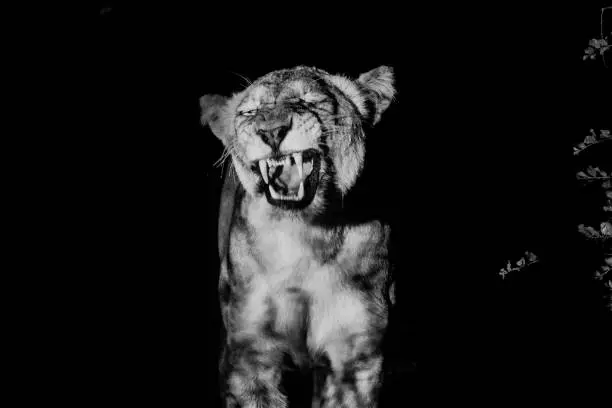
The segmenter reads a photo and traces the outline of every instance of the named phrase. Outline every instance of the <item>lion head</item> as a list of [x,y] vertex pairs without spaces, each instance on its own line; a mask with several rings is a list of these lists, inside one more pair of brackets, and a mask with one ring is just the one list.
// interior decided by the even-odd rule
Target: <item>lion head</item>
[[361,75],[355,81],[340,75],[332,75],[320,69],[301,66],[272,72],[256,80],[245,89],[229,98],[217,95],[205,95],[200,99],[202,124],[208,125],[225,146],[225,157],[230,157],[239,179],[247,194],[253,198],[266,201],[269,206],[285,211],[319,213],[326,207],[326,198],[332,190],[345,195],[355,183],[364,165],[365,143],[365,130],[378,122],[395,94],[393,70],[389,67],[382,66]]

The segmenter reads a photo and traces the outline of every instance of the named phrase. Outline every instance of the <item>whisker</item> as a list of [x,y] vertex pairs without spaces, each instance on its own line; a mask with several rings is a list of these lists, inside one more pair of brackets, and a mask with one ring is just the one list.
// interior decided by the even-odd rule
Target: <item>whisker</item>
[[244,80],[247,84],[245,87],[245,88],[250,86],[254,83],[246,77],[238,73],[231,71],[229,71],[233,74],[237,76],[238,76]]
[[218,167],[222,165],[222,164],[226,159],[228,155],[227,154],[227,150],[224,149],[224,151],[217,161],[216,160],[214,164],[212,164],[216,167]]
[[223,165],[224,162],[230,157],[233,152],[235,152],[235,147],[233,144],[229,144],[231,145],[225,147],[220,158],[214,163],[214,166],[218,167]]

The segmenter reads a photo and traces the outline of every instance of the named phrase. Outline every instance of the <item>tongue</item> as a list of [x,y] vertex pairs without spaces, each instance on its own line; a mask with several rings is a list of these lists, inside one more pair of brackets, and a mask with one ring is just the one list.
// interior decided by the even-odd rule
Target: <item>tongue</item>
[[282,172],[274,179],[274,183],[280,187],[284,189],[297,191],[299,188],[301,180],[300,176],[299,171],[296,165],[288,165],[282,166]]
[[[299,190],[301,182],[307,178],[313,170],[313,161],[296,164],[297,163],[280,165],[274,168],[270,168],[269,173],[270,183],[274,186],[277,191],[286,193],[297,194]],[[302,174],[300,174],[300,170],[298,166],[302,165]]]

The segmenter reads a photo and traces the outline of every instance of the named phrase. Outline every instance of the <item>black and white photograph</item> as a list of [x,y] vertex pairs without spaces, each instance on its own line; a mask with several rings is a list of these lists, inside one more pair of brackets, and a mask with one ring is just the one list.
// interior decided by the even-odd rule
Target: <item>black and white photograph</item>
[[96,379],[83,404],[234,408],[345,408],[438,406],[467,403],[493,407],[522,404],[599,406],[610,390],[612,327],[612,92],[612,2],[596,1],[553,5],[515,4],[401,4],[355,3],[346,6],[306,3],[278,6],[270,4],[141,4],[98,2],[92,51],[91,100],[96,119],[89,139],[79,142],[80,181],[92,192],[92,208],[83,216],[97,248],[81,294],[96,305],[85,320],[97,328],[92,347],[83,358]]

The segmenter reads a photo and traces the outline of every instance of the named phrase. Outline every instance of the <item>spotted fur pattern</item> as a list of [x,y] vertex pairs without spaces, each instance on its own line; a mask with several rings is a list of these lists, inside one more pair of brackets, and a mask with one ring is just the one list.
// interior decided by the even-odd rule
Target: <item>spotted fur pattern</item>
[[[314,382],[313,407],[375,407],[382,380],[381,342],[386,328],[389,309],[394,299],[388,256],[390,227],[377,220],[347,224],[339,217],[325,218],[330,213],[338,214],[338,203],[356,182],[364,164],[365,150],[365,129],[377,123],[392,100],[394,93],[392,68],[381,66],[353,80],[314,68],[300,67],[269,73],[230,98],[207,94],[201,98],[202,120],[225,145],[225,157],[230,161],[222,192],[219,225],[219,252],[221,259],[219,291],[225,333],[220,368],[221,388],[226,407],[288,407],[290,402],[282,387],[282,375],[288,358],[298,367],[322,367]],[[265,194],[266,185],[256,163],[270,156],[302,151],[310,149],[320,158],[320,165],[313,171],[318,183],[302,207],[290,209],[275,204]],[[287,124],[282,139],[267,140],[261,128],[276,120]]]

